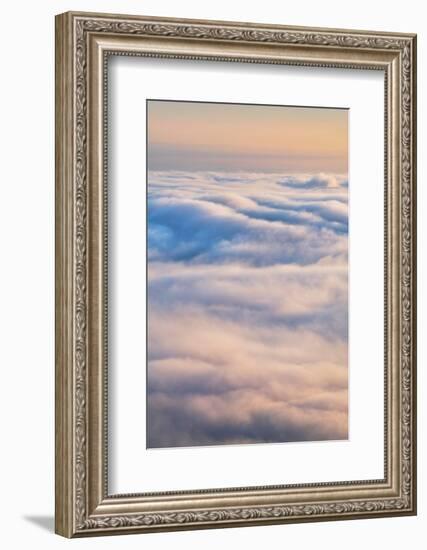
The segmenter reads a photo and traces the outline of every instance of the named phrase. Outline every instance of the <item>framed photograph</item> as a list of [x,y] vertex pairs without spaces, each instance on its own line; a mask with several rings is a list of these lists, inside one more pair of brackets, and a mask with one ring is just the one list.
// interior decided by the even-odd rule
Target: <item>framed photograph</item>
[[56,533],[68,537],[406,515],[416,514],[416,255],[415,204],[416,36],[409,34],[323,29],[67,12],[56,17]]

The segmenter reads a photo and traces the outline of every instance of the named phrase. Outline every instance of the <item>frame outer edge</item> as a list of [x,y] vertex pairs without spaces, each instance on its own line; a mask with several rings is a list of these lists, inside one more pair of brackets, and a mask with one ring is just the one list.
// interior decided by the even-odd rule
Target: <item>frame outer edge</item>
[[413,447],[412,452],[412,504],[413,514],[417,516],[417,470],[418,466],[417,455],[417,343],[417,234],[417,34],[411,38],[412,60],[411,66],[412,70],[411,76],[412,82],[411,92],[412,106],[411,118],[412,122],[411,133],[411,145],[412,149],[411,153],[412,177],[411,183],[412,197],[412,210],[411,215],[412,223],[411,227],[412,245],[411,255],[412,265],[412,315],[411,319],[412,333],[412,385],[411,389],[412,403],[412,443]]
[[377,35],[385,38],[404,39],[411,39],[416,37],[416,33],[382,31],[365,29],[330,27],[324,27],[297,25],[288,25],[273,23],[258,23],[251,21],[235,20],[201,19],[146,15],[98,12],[75,10],[70,10],[63,14],[78,18],[98,20],[100,19],[114,21],[133,21],[157,24],[192,25],[202,25],[206,27],[218,26],[232,28],[242,28],[258,30],[288,31],[303,32],[309,31],[315,33],[347,34],[350,33],[354,35],[369,36]]
[[73,245],[74,238],[73,217],[73,122],[74,110],[73,99],[72,18],[69,13],[55,16],[55,71],[56,75],[55,92],[55,281],[55,466],[55,532],[65,537],[72,537],[74,532],[74,434],[73,401],[74,397],[73,370]]

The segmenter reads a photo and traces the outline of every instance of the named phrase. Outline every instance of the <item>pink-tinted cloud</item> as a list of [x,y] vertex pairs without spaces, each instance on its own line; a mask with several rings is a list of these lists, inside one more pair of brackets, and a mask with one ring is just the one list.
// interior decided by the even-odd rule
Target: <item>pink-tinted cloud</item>
[[150,173],[149,190],[148,355],[148,443],[149,447],[342,439],[347,437],[348,412],[347,331],[347,182],[344,176],[307,175],[304,179],[279,174],[163,173]]

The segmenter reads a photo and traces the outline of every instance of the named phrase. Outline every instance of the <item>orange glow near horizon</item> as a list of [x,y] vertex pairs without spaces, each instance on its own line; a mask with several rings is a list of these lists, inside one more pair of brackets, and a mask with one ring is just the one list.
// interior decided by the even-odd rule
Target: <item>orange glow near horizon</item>
[[218,170],[223,169],[269,171],[291,170],[301,172],[325,172],[346,173],[348,168],[348,110],[336,109],[236,104],[207,103],[149,100],[148,105],[148,144],[154,169],[187,169],[186,162],[193,162],[197,169]]

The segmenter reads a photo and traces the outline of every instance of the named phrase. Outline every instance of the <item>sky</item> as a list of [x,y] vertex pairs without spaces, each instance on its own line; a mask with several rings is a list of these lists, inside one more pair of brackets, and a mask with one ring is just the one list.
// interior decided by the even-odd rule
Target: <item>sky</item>
[[[286,170],[234,169],[218,164],[214,170],[198,160],[185,170],[170,166],[171,159],[165,158],[161,169],[148,147],[148,307],[147,446],[152,448],[332,440],[347,439],[348,433],[348,181],[346,172],[323,171],[323,161],[310,170]],[[171,147],[175,134],[190,150],[194,136],[179,102],[176,115],[168,104],[172,132],[162,134],[161,127],[168,118],[159,105],[149,111],[150,137],[164,135]],[[298,126],[298,116],[304,125],[328,124],[318,114],[306,113],[309,109],[287,109],[293,111],[284,116],[282,143],[293,141],[288,134]],[[224,135],[231,136],[225,127],[240,116],[243,123],[267,127],[260,106],[246,123],[242,113],[231,116],[227,106],[223,106]],[[186,103],[185,110],[202,134],[203,121],[210,124],[213,114],[196,104],[196,114]],[[314,143],[304,145],[295,155],[301,160],[313,148],[309,167],[314,157]],[[250,144],[245,133],[233,146],[247,157],[246,143]],[[221,145],[217,134],[207,132],[203,146]],[[329,110],[332,126],[338,124],[335,111]],[[267,116],[272,125],[277,117]]]
[[186,171],[203,170],[275,172],[283,170],[299,173],[315,172],[346,173],[348,154],[348,111],[344,109],[304,108],[231,104],[152,100],[147,102],[148,138],[148,154],[151,170],[176,170]]

